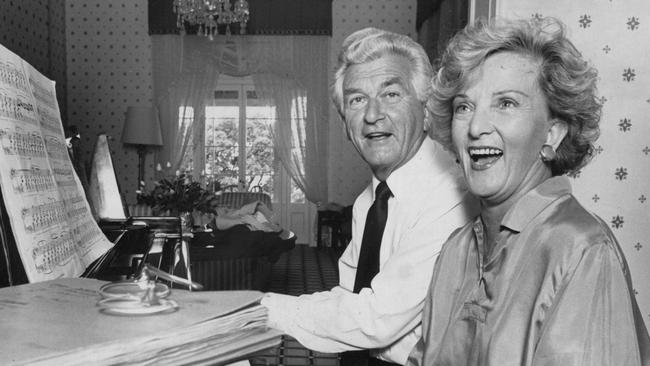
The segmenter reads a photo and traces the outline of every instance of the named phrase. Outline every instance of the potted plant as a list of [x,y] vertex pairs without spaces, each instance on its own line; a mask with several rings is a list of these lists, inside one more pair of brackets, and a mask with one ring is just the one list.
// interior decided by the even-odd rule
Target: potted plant
[[203,213],[211,213],[212,209],[211,202],[215,197],[214,193],[203,188],[199,182],[192,181],[191,177],[185,174],[176,174],[173,178],[169,179],[165,178],[161,179],[155,183],[155,187],[151,191],[147,192],[139,191],[138,196],[138,203],[143,203],[149,205],[152,209],[153,214],[159,216],[179,216],[183,219],[190,221],[187,225],[191,225],[193,211],[197,210]]

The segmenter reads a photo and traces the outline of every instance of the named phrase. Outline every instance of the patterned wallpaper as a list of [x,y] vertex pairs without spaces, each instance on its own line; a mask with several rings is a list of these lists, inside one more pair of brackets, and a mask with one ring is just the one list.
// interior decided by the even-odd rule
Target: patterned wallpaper
[[[66,18],[68,79],[69,85],[68,96],[69,122],[78,127],[82,137],[82,149],[85,161],[90,161],[97,134],[105,133],[112,138],[109,142],[112,154],[114,166],[118,176],[118,183],[128,202],[135,202],[135,190],[137,186],[138,164],[137,154],[134,148],[125,148],[120,141],[127,106],[152,106],[152,86],[151,41],[148,34],[147,11],[147,0],[66,0]],[[146,177],[153,177],[153,157],[151,153],[147,157]]]
[[65,0],[43,0],[19,1],[0,0],[0,43],[20,56],[46,76],[56,81],[57,95],[62,116],[65,124],[66,67],[65,50],[66,41],[65,36]]
[[[416,0],[333,0],[332,52],[330,77],[333,70],[337,55],[344,38],[353,32],[365,27],[372,26],[407,35],[416,38],[415,24],[416,6]],[[333,106],[330,110],[329,193],[329,200],[343,205],[351,205],[357,195],[370,181],[371,173],[346,136],[343,123]]]
[[497,14],[509,17],[524,17],[553,16],[563,21],[567,26],[570,37],[578,48],[594,65],[599,71],[599,93],[604,103],[601,124],[601,136],[597,143],[598,156],[573,180],[574,193],[584,206],[596,213],[609,224],[622,247],[631,270],[635,290],[646,324],[650,324],[650,232],[650,104],[650,41],[650,3],[646,0],[586,0],[576,1],[548,0],[544,2],[513,0],[498,0],[497,5]]

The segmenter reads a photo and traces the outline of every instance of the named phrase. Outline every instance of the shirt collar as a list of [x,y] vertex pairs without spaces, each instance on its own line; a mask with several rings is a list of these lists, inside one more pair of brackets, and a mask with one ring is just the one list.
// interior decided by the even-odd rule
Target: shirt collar
[[[386,181],[392,193],[394,198],[399,200],[414,194],[421,194],[421,190],[435,187],[438,181],[450,179],[461,174],[449,152],[445,151],[442,146],[428,137],[425,137],[424,141],[415,155],[406,163],[391,173]],[[373,200],[376,188],[380,182],[377,178],[373,176],[372,181]]]
[[559,198],[572,192],[569,180],[566,176],[559,176],[548,179],[529,192],[516,202],[505,215],[502,221],[502,225],[513,231],[520,232],[528,223],[548,206]]

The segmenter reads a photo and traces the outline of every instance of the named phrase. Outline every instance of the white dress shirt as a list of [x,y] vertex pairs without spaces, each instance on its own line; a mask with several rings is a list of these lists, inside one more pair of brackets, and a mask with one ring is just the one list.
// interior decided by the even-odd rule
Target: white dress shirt
[[364,288],[357,295],[353,291],[356,270],[367,212],[374,199],[374,191],[379,182],[376,178],[357,198],[353,206],[352,239],[339,260],[340,284],[331,290],[298,297],[269,293],[261,301],[269,310],[269,325],[295,338],[307,348],[323,352],[338,352],[371,348],[371,355],[387,361],[404,364],[411,350],[421,335],[421,313],[435,262],[442,245],[453,231],[468,222],[477,212],[475,202],[467,192],[459,168],[451,156],[438,143],[426,138],[416,155],[403,166],[393,172],[386,181],[394,197],[388,200],[388,216],[380,250],[380,270],[371,283],[371,288]]

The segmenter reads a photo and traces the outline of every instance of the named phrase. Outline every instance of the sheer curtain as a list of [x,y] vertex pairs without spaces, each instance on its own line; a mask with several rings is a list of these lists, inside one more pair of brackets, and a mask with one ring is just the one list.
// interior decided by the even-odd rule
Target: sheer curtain
[[[180,169],[185,154],[192,154],[194,163],[193,172],[200,172],[204,163],[204,108],[216,87],[219,73],[235,76],[252,76],[259,97],[276,107],[276,118],[271,127],[276,155],[309,201],[316,203],[327,202],[327,149],[329,101],[327,87],[330,36],[251,36],[220,38],[211,41],[206,38],[197,36],[153,35],[152,39],[154,74],[154,102],[159,108],[165,146],[156,154],[156,162],[163,164],[170,162],[172,170]],[[193,118],[181,118],[179,124],[179,110],[181,106],[192,107]],[[194,151],[188,151],[191,141]]]

